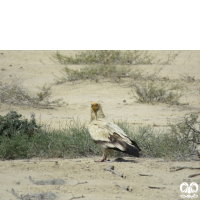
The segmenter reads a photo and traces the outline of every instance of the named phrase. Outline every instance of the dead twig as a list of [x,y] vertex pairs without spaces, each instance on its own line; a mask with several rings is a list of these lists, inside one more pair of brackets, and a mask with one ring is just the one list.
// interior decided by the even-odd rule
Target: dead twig
[[79,197],[74,197],[73,193],[72,195],[73,197],[68,200],[70,200],[82,198],[85,198],[83,195]]
[[14,190],[13,188],[11,191],[11,192],[15,197],[20,199],[21,198]]
[[79,180],[77,184],[74,185],[83,184],[89,183],[87,181],[83,182],[79,182]]
[[118,173],[114,171],[114,166],[113,165],[109,166],[109,168],[103,170],[110,171],[114,174],[122,178],[124,178],[126,177],[122,174],[118,174]]
[[182,80],[188,82],[195,82],[195,76],[193,77],[188,75],[184,75],[180,74]]
[[196,169],[200,169],[200,168],[187,167],[185,166],[183,167],[172,167],[170,168],[170,172],[179,171],[179,170],[188,169],[195,170]]
[[153,175],[143,174],[138,174],[141,176],[151,176]]
[[195,177],[200,175],[200,173],[196,174],[193,174],[188,176],[188,178],[190,178]]
[[149,186],[150,189],[165,189],[167,187],[159,187],[153,186]]
[[127,191],[131,191],[133,190],[128,187],[130,186],[126,186],[118,185],[116,184],[115,186],[119,187],[126,190]]
[[193,132],[200,134],[200,131],[197,130],[189,124],[187,120],[186,119],[186,123],[190,128]]

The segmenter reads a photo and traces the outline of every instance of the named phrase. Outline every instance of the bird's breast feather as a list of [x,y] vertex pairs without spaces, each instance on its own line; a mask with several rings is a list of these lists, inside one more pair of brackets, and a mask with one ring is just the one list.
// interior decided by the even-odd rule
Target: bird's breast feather
[[93,140],[96,140],[109,141],[109,139],[110,135],[117,134],[122,138],[124,139],[128,139],[127,136],[121,128],[117,125],[111,122],[109,122],[105,120],[96,120],[89,124],[89,126],[88,129]]

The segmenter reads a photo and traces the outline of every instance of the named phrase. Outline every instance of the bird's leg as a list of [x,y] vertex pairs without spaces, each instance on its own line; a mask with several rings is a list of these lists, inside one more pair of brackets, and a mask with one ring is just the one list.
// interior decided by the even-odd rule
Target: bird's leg
[[107,160],[106,161],[107,155],[106,153],[103,153],[103,155],[101,159],[101,160],[95,162],[106,162]]

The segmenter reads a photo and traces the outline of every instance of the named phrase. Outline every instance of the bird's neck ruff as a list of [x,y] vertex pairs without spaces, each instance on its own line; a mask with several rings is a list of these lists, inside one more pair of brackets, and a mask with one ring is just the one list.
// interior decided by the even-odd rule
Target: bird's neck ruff
[[92,108],[91,111],[91,121],[96,120],[98,120],[102,118],[105,118],[105,116],[102,110],[102,108],[100,104],[98,105],[98,109],[95,111],[94,112]]

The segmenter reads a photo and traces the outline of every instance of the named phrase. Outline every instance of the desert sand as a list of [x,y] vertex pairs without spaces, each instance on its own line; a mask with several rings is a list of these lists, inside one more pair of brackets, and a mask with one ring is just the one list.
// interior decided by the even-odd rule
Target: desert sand
[[[198,111],[200,103],[200,90],[199,86],[200,74],[200,51],[180,51],[174,61],[168,65],[164,63],[151,65],[131,66],[135,68],[143,69],[147,72],[152,73],[156,70],[160,70],[159,77],[167,77],[173,81],[181,81],[184,76],[194,77],[196,81],[192,82],[183,81],[187,88],[180,100],[182,104],[181,106],[172,106],[165,104],[141,104],[136,102],[134,98],[130,95],[130,89],[125,81],[118,83],[102,80],[97,83],[88,81],[67,82],[62,84],[55,84],[56,76],[62,76],[62,70],[64,66],[60,64],[53,59],[53,54],[57,51],[0,51],[0,84],[4,84],[17,79],[31,92],[35,92],[46,83],[52,87],[52,99],[62,98],[66,105],[52,109],[42,109],[20,106],[16,106],[4,104],[0,104],[0,115],[4,115],[12,109],[17,111],[30,120],[30,113],[34,112],[38,122],[58,129],[64,127],[70,120],[78,118],[81,122],[89,123],[90,117],[90,106],[91,102],[101,102],[104,112],[108,119],[117,120],[124,120],[133,125],[144,125],[148,124],[160,129],[164,129],[168,127],[169,123],[177,123],[183,118],[185,114]],[[69,159],[45,159],[35,158],[28,160],[16,160],[0,161],[0,199],[5,200],[17,199],[12,193],[12,188],[19,195],[52,192],[60,199],[126,199],[181,199],[180,184],[184,182],[190,183],[195,181],[199,186],[199,190],[196,194],[200,196],[200,176],[188,178],[189,175],[199,173],[199,169],[191,170],[190,167],[200,167],[200,162],[194,160],[186,162],[167,162],[162,159],[140,158],[135,158],[125,157],[126,162],[118,162],[114,161],[109,163],[94,163],[98,158],[91,158]],[[170,51],[152,51],[151,53],[157,56],[161,61],[166,59]],[[54,185],[48,182],[47,185],[36,185],[29,179],[29,175],[34,181],[49,180],[64,180],[59,182],[54,181]],[[123,175],[123,177],[118,176],[107,170],[111,164],[116,172]],[[189,167],[187,169],[171,172],[171,168],[178,167]],[[68,55],[74,54],[74,51],[61,51],[61,53]],[[69,68],[78,69],[83,66],[75,65],[69,65]],[[117,185],[125,187],[125,189],[118,186]]]

